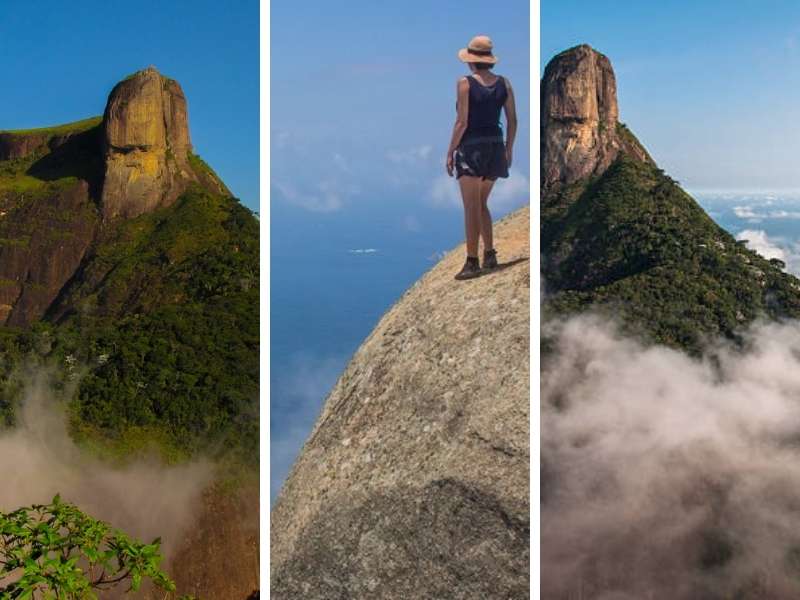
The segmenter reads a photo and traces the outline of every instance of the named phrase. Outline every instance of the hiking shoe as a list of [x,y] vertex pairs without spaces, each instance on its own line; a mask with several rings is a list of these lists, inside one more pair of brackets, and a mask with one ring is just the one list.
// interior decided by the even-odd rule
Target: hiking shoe
[[497,268],[498,264],[497,259],[497,254],[495,249],[484,251],[482,270],[491,270]]
[[479,276],[481,273],[478,257],[467,257],[466,261],[460,272],[455,275],[455,279],[460,280],[472,278]]

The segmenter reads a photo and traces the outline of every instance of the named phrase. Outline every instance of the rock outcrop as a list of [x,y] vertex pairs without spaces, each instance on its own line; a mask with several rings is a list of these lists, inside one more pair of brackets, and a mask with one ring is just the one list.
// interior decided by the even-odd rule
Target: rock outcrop
[[188,154],[191,150],[188,124],[186,100],[180,85],[175,81],[162,76],[154,67],[149,67],[118,83],[110,94],[104,115],[103,123],[105,134],[105,175],[101,202],[104,221],[119,217],[128,218],[171,204],[185,189],[189,182],[197,179],[188,161]]
[[15,160],[26,156],[34,152],[46,144],[48,140],[48,136],[43,134],[21,135],[3,131],[0,135],[0,161]]
[[413,285],[384,316],[355,354],[325,402],[324,409],[282,489],[271,515],[271,597],[275,599],[440,599],[529,598],[529,241],[529,209],[525,207],[497,222],[495,232],[502,269],[463,283],[452,279],[463,263],[464,246],[457,247]]
[[[26,326],[45,316],[86,259],[98,235],[108,234],[113,228],[101,224],[132,217],[172,204],[193,182],[214,193],[231,196],[229,191],[208,165],[192,154],[185,97],[178,83],[159,74],[155,68],[151,67],[138,72],[117,84],[110,94],[104,115],[68,124],[35,129],[0,132],[0,308],[0,325]],[[59,314],[70,308],[62,306]]]
[[619,116],[615,75],[608,57],[583,44],[565,51],[555,56],[547,65],[541,85],[541,113],[540,117],[541,147],[541,185],[543,193],[605,171],[621,151],[644,161],[652,161],[646,151],[618,121]]

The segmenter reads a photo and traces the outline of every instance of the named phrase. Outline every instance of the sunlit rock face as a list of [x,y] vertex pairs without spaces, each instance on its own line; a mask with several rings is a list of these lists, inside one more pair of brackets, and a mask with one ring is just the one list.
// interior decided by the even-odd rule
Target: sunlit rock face
[[541,85],[541,191],[546,192],[604,172],[621,151],[645,161],[650,160],[644,148],[620,131],[618,124],[619,116],[615,75],[609,58],[584,44],[559,53],[547,65]]
[[109,220],[119,217],[128,218],[171,204],[184,191],[188,183],[196,178],[188,163],[188,154],[191,150],[188,124],[186,100],[180,85],[173,80],[164,77],[153,67],[149,67],[120,82],[112,91],[109,97],[103,120],[105,140],[105,175],[101,201],[103,220]]

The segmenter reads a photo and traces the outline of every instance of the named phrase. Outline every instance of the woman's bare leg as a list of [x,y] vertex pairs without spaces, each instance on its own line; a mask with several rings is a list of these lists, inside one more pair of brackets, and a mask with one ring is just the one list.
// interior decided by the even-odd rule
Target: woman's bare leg
[[480,229],[483,240],[484,252],[493,249],[493,243],[492,218],[488,206],[488,198],[495,181],[487,179],[480,182],[481,221]]
[[466,248],[468,257],[478,257],[478,245],[481,228],[482,214],[480,188],[480,179],[476,177],[463,175],[458,178],[464,207]]

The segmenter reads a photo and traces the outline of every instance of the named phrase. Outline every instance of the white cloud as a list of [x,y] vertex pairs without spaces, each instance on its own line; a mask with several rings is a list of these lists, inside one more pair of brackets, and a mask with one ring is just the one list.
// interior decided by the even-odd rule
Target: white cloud
[[270,466],[271,502],[275,499],[299,452],[308,437],[321,409],[325,399],[345,366],[345,358],[337,356],[321,357],[302,353],[292,356],[286,369],[275,376],[271,401],[271,418],[281,425],[272,429],[270,444]]
[[353,187],[346,188],[331,180],[327,180],[317,183],[314,191],[310,193],[300,191],[291,184],[277,181],[272,182],[284,199],[291,203],[313,212],[329,213],[340,210],[343,206],[343,196],[348,193],[357,193],[357,188]]
[[776,210],[768,213],[769,219],[800,219],[800,212],[796,211]]
[[755,212],[751,206],[735,206],[733,209],[734,214],[739,218],[747,220],[751,222],[757,222],[763,219],[763,216]]
[[[495,207],[501,208],[525,201],[530,199],[530,187],[527,177],[519,171],[511,168],[507,179],[499,178],[490,193],[488,201],[490,208]],[[430,188],[429,195],[433,205],[439,207],[458,207],[462,206],[461,194],[457,180],[453,177],[442,174],[436,178]]]
[[490,206],[493,202],[502,205],[506,205],[518,202],[530,200],[530,185],[526,176],[522,173],[513,168],[509,172],[509,179],[499,179],[489,197]]
[[757,574],[763,598],[797,597],[798,586],[785,569],[797,543],[797,508],[800,504],[800,407],[797,400],[800,389],[800,322],[758,325],[745,333],[747,352],[721,341],[708,360],[696,360],[664,346],[646,346],[622,337],[602,320],[580,317],[550,329],[553,350],[544,365],[541,388],[542,505],[541,509],[542,597],[645,598],[692,599],[710,597],[739,597]]
[[736,240],[746,240],[748,247],[767,259],[776,258],[785,261],[786,257],[786,252],[772,241],[764,230],[743,230],[736,235]]
[[434,206],[441,207],[448,207],[461,206],[462,201],[458,184],[455,178],[442,174],[435,178],[430,190],[430,197]]
[[426,161],[427,161],[431,154],[432,150],[432,145],[422,145],[420,146],[403,150],[391,150],[386,154],[389,161],[396,164],[411,165]]
[[747,229],[740,232],[736,235],[736,240],[746,240],[748,247],[767,259],[779,259],[785,263],[787,272],[800,276],[800,246],[797,242],[791,243],[782,238],[771,237],[763,230],[755,230]]
[[[735,206],[733,209],[734,214],[738,217],[746,220],[751,223],[757,223],[766,219],[783,220],[800,219],[800,211],[789,211],[781,209],[776,210],[760,211],[755,210],[753,206]],[[773,204],[773,201],[770,200],[764,203],[766,205]]]

